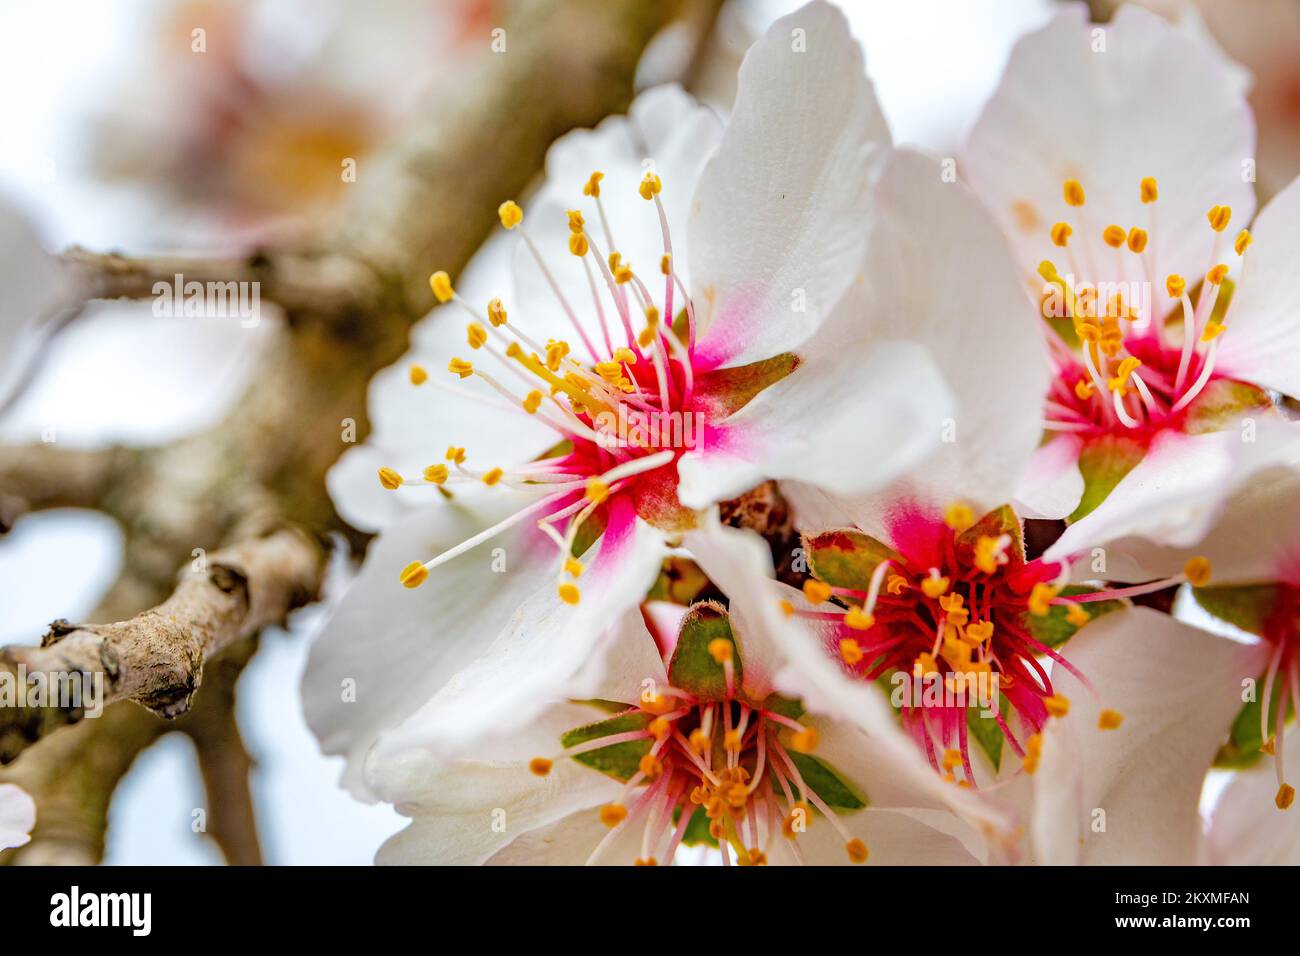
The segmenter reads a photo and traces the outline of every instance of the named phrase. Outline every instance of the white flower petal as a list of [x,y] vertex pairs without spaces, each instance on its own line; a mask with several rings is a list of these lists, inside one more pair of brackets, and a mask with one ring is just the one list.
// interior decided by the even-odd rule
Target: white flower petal
[[[870,533],[888,504],[901,500],[917,501],[939,510],[955,500],[968,501],[980,513],[1009,501],[1042,436],[1041,401],[1049,386],[1049,362],[1037,314],[1023,292],[1009,249],[994,222],[972,193],[961,184],[945,181],[940,163],[912,150],[898,150],[890,159],[876,188],[880,220],[873,229],[868,257],[861,318],[854,327],[852,312],[841,308],[818,338],[830,344],[853,334],[921,343],[933,358],[955,399],[951,415],[925,423],[936,439],[928,455],[908,467],[906,475],[883,491],[848,503],[848,514]],[[928,388],[925,382],[916,381],[912,389]]]
[[[1263,646],[1238,643],[1189,626],[1166,615],[1141,607],[1107,615],[1082,630],[1069,644],[1069,660],[1096,686],[1100,701],[1063,668],[1053,673],[1055,691],[1071,700],[1070,712],[1044,737],[1043,756],[1034,781],[1035,808],[1032,826],[1038,862],[1167,865],[1195,863],[1200,830],[1198,802],[1204,778],[1240,707],[1241,679],[1257,677],[1263,662]],[[1106,732],[1097,728],[1101,709],[1116,709],[1124,716],[1121,727]],[[1098,809],[1105,812],[1105,831],[1093,831]]]
[[882,485],[924,457],[940,441],[944,420],[952,414],[951,396],[932,359],[922,347],[912,342],[860,343],[833,356],[826,355],[807,360],[792,373],[763,391],[718,427],[706,432],[704,450],[687,453],[679,461],[679,498],[687,507],[700,508],[737,495],[767,479],[797,479],[846,497]]
[[31,829],[35,826],[36,816],[36,806],[31,797],[17,785],[8,783],[0,783],[0,850],[8,849],[22,846],[29,842]]
[[0,201],[0,287],[3,291],[0,301],[0,398],[12,383],[13,379],[30,355],[33,341],[24,334],[35,329],[59,304],[63,284],[56,260],[45,251],[35,233],[22,215],[7,203]]
[[[1147,10],[1123,5],[1109,25],[1092,26],[1083,4],[1074,4],[1016,44],[1001,82],[972,131],[962,163],[964,174],[998,217],[1015,244],[1026,275],[1032,277],[1040,260],[1053,259],[1064,274],[1070,269],[1063,250],[1051,244],[1048,231],[1057,220],[1073,224],[1070,245],[1082,270],[1097,269],[1101,274],[1076,276],[1077,281],[1146,281],[1139,256],[1120,255],[1101,242],[1101,231],[1111,224],[1150,230],[1149,250],[1159,282],[1171,271],[1184,275],[1191,286],[1212,264],[1216,235],[1208,226],[1205,213],[1215,204],[1231,205],[1234,225],[1248,223],[1255,208],[1253,185],[1243,174],[1243,164],[1254,156],[1254,123],[1237,78],[1216,52]],[[1086,190],[1086,203],[1081,210],[1064,203],[1063,183],[1076,178]],[[1160,199],[1150,207],[1140,203],[1139,184],[1144,177],[1156,177]]]
[[1300,271],[1300,179],[1296,180],[1271,200],[1261,212],[1251,229],[1254,239],[1245,256],[1240,280],[1227,314],[1225,332],[1219,346],[1217,367],[1225,374],[1293,396],[1300,396],[1300,287],[1295,280]]
[[662,662],[653,654],[654,643],[640,618],[639,605],[653,583],[668,549],[663,534],[633,515],[612,519],[604,536],[584,558],[590,569],[579,579],[583,597],[577,606],[565,604],[556,595],[556,583],[548,582],[523,601],[494,599],[504,612],[514,610],[513,617],[484,653],[449,679],[416,714],[382,738],[377,748],[382,755],[422,747],[445,757],[465,753],[484,738],[506,734],[528,723],[542,708],[563,697],[586,699],[608,691],[606,672],[623,687],[623,668],[633,665],[627,654],[628,640],[643,640],[647,649],[635,665],[643,671],[636,680],[663,675]]
[[[839,816],[838,820],[851,834],[866,845],[869,855],[866,866],[940,866],[975,865],[978,861],[952,836],[925,824],[910,814],[869,806],[864,809]],[[843,836],[826,820],[815,816],[811,825],[798,838],[798,845],[805,862],[810,865],[850,865]],[[779,838],[773,843],[772,863],[789,865],[795,860],[785,840]]]
[[[615,798],[621,789],[617,781],[571,760],[557,760],[546,778],[536,777],[527,766],[532,757],[558,753],[561,734],[600,717],[590,708],[564,702],[548,708],[516,734],[494,741],[473,759],[441,763],[429,753],[416,750],[370,758],[366,774],[373,788],[413,822],[385,843],[376,857],[380,864],[478,865],[484,862],[533,829],[546,827],[580,810],[595,815],[591,808]],[[569,848],[575,862],[582,862],[594,847],[594,843]]]
[[1058,435],[1037,449],[1014,496],[1018,512],[1022,517],[1052,519],[1062,519],[1073,513],[1079,504],[1086,486],[1078,466],[1080,443],[1076,437],[1069,435]]
[[[429,559],[515,511],[532,498],[500,487],[460,491],[453,501],[439,501],[422,511],[413,511],[373,541],[363,567],[313,645],[302,684],[306,717],[324,752],[349,756],[345,782],[361,798],[367,794],[359,778],[359,759],[381,732],[398,724],[432,696],[450,676],[478,656],[509,619],[519,603],[557,570],[556,549],[529,521],[437,568],[420,588],[408,591],[399,583],[399,573],[410,561]],[[494,572],[494,552],[499,547],[505,571]]]
[[738,365],[787,351],[806,339],[826,317],[861,266],[869,208],[869,185],[890,143],[889,132],[865,74],[862,54],[839,9],[818,0],[775,22],[747,54],[740,71],[735,106],[718,150],[703,172],[689,228],[694,302],[700,326],[699,353],[710,361]]

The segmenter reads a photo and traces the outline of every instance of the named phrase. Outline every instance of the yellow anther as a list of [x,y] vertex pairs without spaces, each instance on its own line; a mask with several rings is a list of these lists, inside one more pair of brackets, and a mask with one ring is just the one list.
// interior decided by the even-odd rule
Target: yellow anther
[[742,736],[739,730],[734,728],[724,733],[723,742],[724,750],[735,753],[737,753],[741,750]]
[[875,622],[874,616],[865,612],[861,607],[855,605],[850,607],[845,614],[843,619],[845,625],[854,630],[867,630],[874,626]]
[[498,213],[502,226],[508,230],[515,228],[523,220],[523,211],[514,200],[507,200],[500,205],[498,209]]
[[549,340],[546,346],[546,362],[547,368],[554,372],[558,371],[564,358],[570,353],[570,345],[562,340]]
[[470,323],[467,327],[467,343],[473,349],[477,349],[483,346],[487,340],[487,333],[485,328],[481,325],[477,323]]
[[472,363],[454,356],[448,364],[448,371],[459,376],[462,380],[472,375],[474,371]]
[[959,593],[954,593],[939,598],[940,607],[946,612],[946,622],[958,626],[964,626],[969,619],[970,610],[965,607],[965,597]]
[[412,364],[409,369],[409,380],[412,385],[418,386],[424,383],[428,378],[428,374],[425,368],[418,364]]
[[617,384],[623,377],[623,371],[621,363],[614,361],[596,363],[595,370],[602,379],[612,384]]
[[938,669],[935,657],[930,652],[922,652],[917,655],[914,662],[913,673],[914,677],[921,678],[928,674],[938,673]]
[[655,755],[651,753],[646,753],[641,758],[639,762],[639,770],[647,779],[652,781],[658,778],[662,773],[664,768],[661,760]]
[[1127,233],[1122,227],[1113,224],[1108,226],[1103,230],[1102,237],[1104,242],[1113,248],[1119,248],[1124,244]]
[[466,459],[466,452],[463,447],[453,446],[449,446],[445,454],[445,459],[459,465],[464,463]]
[[639,186],[639,193],[643,199],[650,200],[660,193],[662,186],[661,178],[653,172],[646,172]]
[[607,827],[612,828],[621,823],[627,816],[627,811],[626,807],[618,803],[611,803],[601,807],[599,813],[599,819]]
[[767,864],[767,856],[757,847],[751,847],[748,851],[749,860],[747,865],[751,866],[762,866]]
[[623,364],[635,364],[637,360],[636,354],[630,349],[626,347],[621,347],[615,350],[612,357],[613,361]]
[[1091,616],[1088,612],[1081,604],[1075,602],[1071,602],[1067,605],[1066,618],[1067,622],[1076,627],[1081,627],[1086,624],[1091,620]]
[[564,571],[575,578],[579,577],[585,572],[585,567],[578,559],[571,557],[566,558],[563,564]]
[[1053,717],[1061,718],[1068,714],[1070,703],[1069,699],[1059,694],[1046,697],[1042,700],[1049,715]]
[[931,599],[935,599],[946,593],[950,583],[949,578],[940,576],[929,576],[921,580],[921,587],[924,594]]
[[567,214],[569,230],[573,233],[583,233],[585,228],[585,220],[579,210],[568,210]]
[[389,467],[385,466],[378,469],[378,475],[381,486],[388,490],[394,490],[402,485],[404,480],[400,473]]
[[1158,188],[1156,179],[1152,177],[1145,177],[1140,182],[1140,199],[1143,204],[1148,204],[1154,202],[1158,199]]
[[1063,187],[1063,196],[1066,203],[1071,206],[1078,207],[1083,206],[1085,202],[1085,193],[1083,188],[1079,181],[1074,179],[1065,180]]
[[571,233],[569,237],[568,244],[569,251],[574,255],[578,257],[582,257],[586,255],[589,249],[588,241],[584,233]]
[[1028,738],[1025,745],[1024,770],[1031,775],[1036,771],[1042,752],[1042,734],[1034,734]]
[[613,272],[614,277],[617,284],[626,284],[633,278],[634,273],[629,264],[620,264]]
[[832,594],[832,588],[823,582],[815,579],[809,579],[803,583],[803,594],[809,603],[815,605],[821,604],[829,600]]
[[733,643],[729,640],[725,638],[716,638],[709,642],[707,648],[708,652],[715,662],[721,665],[732,660],[734,649]]
[[1211,564],[1208,559],[1202,556],[1196,556],[1187,561],[1184,567],[1183,572],[1189,583],[1196,587],[1203,587],[1210,582],[1212,569]]
[[1099,730],[1114,730],[1120,727],[1124,719],[1122,714],[1118,711],[1110,709],[1104,709],[1099,713],[1098,726]]
[[956,749],[946,749],[943,756],[942,765],[945,770],[951,771],[962,765],[963,761],[960,751]]
[[672,722],[661,716],[654,719],[647,726],[647,731],[658,741],[662,741],[671,733],[672,727]]
[[557,589],[557,593],[560,599],[565,603],[571,605],[576,605],[580,602],[581,594],[580,589],[574,584],[570,582],[564,582],[559,585]]
[[1295,796],[1295,788],[1288,784],[1283,783],[1279,788],[1275,797],[1275,804],[1278,809],[1283,811],[1288,809],[1292,806]]
[[610,492],[610,486],[598,477],[590,477],[587,482],[584,494],[586,499],[591,502],[600,503],[606,500]]
[[666,276],[670,275],[672,271],[672,258],[670,254],[664,254],[661,258],[660,267],[661,273]]
[[440,270],[433,273],[430,277],[430,288],[440,303],[447,303],[455,294],[448,273]]
[[449,476],[449,470],[446,465],[440,463],[428,466],[423,471],[423,477],[425,481],[433,484],[440,485],[446,482]]
[[494,298],[488,302],[487,313],[489,320],[494,327],[499,327],[507,322],[507,313],[500,299]]
[[1058,589],[1042,581],[1033,586],[1027,603],[1029,612],[1036,616],[1044,616],[1049,613],[1052,600],[1057,597]]
[[1043,260],[1039,265],[1037,270],[1040,276],[1045,280],[1049,282],[1056,282],[1060,281],[1059,273],[1055,265],[1049,260]]
[[595,198],[599,198],[600,194],[600,183],[604,176],[603,172],[597,171],[593,171],[583,187],[583,195]]
[[1211,320],[1207,322],[1206,326],[1203,330],[1200,340],[1207,343],[1218,337],[1224,331],[1224,325],[1220,322]]
[[1245,250],[1250,246],[1253,241],[1251,233],[1244,228],[1239,234],[1234,243],[1234,250],[1238,256],[1244,255]]
[[689,743],[692,749],[698,754],[703,754],[710,749],[711,741],[709,735],[705,734],[703,730],[697,728],[690,733],[689,738]]
[[891,573],[887,575],[886,582],[886,592],[891,595],[897,596],[910,587],[907,579],[900,575]]
[[839,652],[842,659],[847,665],[854,666],[862,661],[864,653],[858,642],[852,638],[842,638],[839,643]]
[[1232,213],[1232,209],[1228,206],[1214,205],[1207,214],[1207,218],[1213,230],[1217,232],[1221,232],[1228,226]]
[[986,574],[994,574],[999,566],[1005,562],[1005,545],[1002,537],[982,536],[977,539],[974,549],[973,562],[977,569]]
[[1171,274],[1167,277],[1166,284],[1167,292],[1170,298],[1177,299],[1181,297],[1184,293],[1186,288],[1186,281],[1181,275],[1175,274]]
[[1265,754],[1272,756],[1276,754],[1276,738],[1271,736],[1260,748],[1260,751]]
[[1079,399],[1086,401],[1092,398],[1096,390],[1094,385],[1087,379],[1082,378],[1075,384],[1074,391]]
[[792,602],[786,599],[782,599],[779,603],[779,606],[785,616],[789,617],[794,615],[796,609]]
[[504,475],[503,469],[499,467],[493,467],[482,476],[482,482],[489,487],[494,486],[499,483]]
[[950,504],[945,510],[944,522],[953,532],[961,533],[973,525],[975,521],[975,515],[969,505],[959,502]]
[[990,620],[970,623],[965,629],[965,637],[968,643],[972,643],[977,646],[991,639],[994,633],[994,623]]
[[521,403],[524,410],[530,414],[535,414],[539,409],[544,397],[542,393],[536,389],[528,393]]
[[1148,236],[1146,232],[1139,228],[1133,228],[1129,230],[1127,238],[1127,245],[1130,251],[1136,254],[1140,254],[1145,250],[1148,240]]
[[417,588],[428,578],[429,572],[422,562],[414,561],[403,568],[399,575],[399,579],[403,586],[409,589]]
[[1228,275],[1229,267],[1225,264],[1220,263],[1211,268],[1207,273],[1206,277],[1207,281],[1214,285],[1220,285]]
[[1071,226],[1065,222],[1057,222],[1050,230],[1051,241],[1058,247],[1066,247],[1073,231]]
[[862,864],[867,862],[869,854],[868,849],[864,842],[856,837],[846,843],[845,847],[848,857],[853,864]]
[[616,251],[612,251],[608,256],[608,265],[611,273],[615,273],[620,266],[622,255]]
[[661,694],[657,694],[647,699],[643,699],[641,703],[641,709],[646,712],[658,715],[663,715],[673,710],[675,706],[675,699],[666,695]]
[[657,859],[652,856],[651,857],[643,858],[638,857],[634,861],[634,866],[639,867],[658,867]]
[[660,313],[657,307],[650,305],[645,311],[645,316],[648,328],[657,328],[660,321]]
[[643,348],[649,347],[654,341],[656,335],[656,331],[653,327],[647,326],[638,334],[637,341],[639,346]]
[[529,764],[530,771],[535,775],[541,777],[548,775],[553,765],[552,760],[541,757],[536,757],[531,760]]
[[815,728],[807,726],[792,735],[790,744],[793,749],[801,753],[808,754],[815,750],[819,742],[819,735]]

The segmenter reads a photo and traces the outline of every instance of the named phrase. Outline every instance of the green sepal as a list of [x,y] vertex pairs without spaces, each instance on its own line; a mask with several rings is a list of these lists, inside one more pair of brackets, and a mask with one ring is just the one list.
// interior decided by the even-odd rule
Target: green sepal
[[[967,725],[970,734],[989,759],[995,771],[999,771],[1005,736],[996,718],[983,716],[981,707],[968,707]],[[1009,712],[1010,701],[1005,695],[999,695],[999,710],[1004,720]]]
[[1267,392],[1249,383],[1224,378],[1210,381],[1188,406],[1184,427],[1185,432],[1192,435],[1221,431],[1231,427],[1244,415],[1251,413],[1261,414],[1273,411],[1273,404]]
[[706,415],[707,421],[720,421],[746,405],[755,395],[789,375],[799,364],[799,359],[794,353],[783,353],[776,356],[738,367],[717,369],[698,376],[695,381],[697,411]]
[[953,543],[959,555],[969,560],[969,556],[974,552],[978,540],[983,537],[997,538],[1005,534],[1011,537],[1011,547],[1005,552],[1008,556],[1007,570],[1014,570],[1022,566],[1025,562],[1023,527],[1020,519],[1009,505],[1002,505],[982,517],[973,525],[956,536]]
[[[1055,648],[1064,644],[1092,620],[1127,606],[1127,602],[1119,599],[1081,603],[1077,605],[1087,613],[1090,620],[1077,627],[1067,619],[1069,609],[1067,605],[1051,604],[1046,615],[1036,615],[1026,612],[1021,615],[1020,623],[1034,638],[1050,648]],[[1059,596],[1066,597],[1096,593],[1096,589],[1085,586],[1071,585],[1060,589]]]
[[774,692],[761,703],[761,709],[768,711],[793,720],[799,720],[806,711],[800,699],[786,697]]
[[742,664],[726,611],[717,603],[705,602],[691,606],[682,621],[668,672],[669,681],[673,687],[689,692],[701,700],[716,701],[726,698],[726,681],[724,666],[717,662],[709,651],[710,643],[720,638],[731,643],[735,687],[740,688],[743,673]]
[[1079,455],[1078,467],[1084,481],[1084,489],[1078,508],[1066,519],[1069,524],[1080,520],[1098,507],[1118,484],[1146,455],[1146,446],[1140,442],[1124,436],[1106,435],[1085,443]]
[[866,590],[872,574],[882,560],[902,561],[901,557],[889,546],[857,530],[844,529],[825,532],[805,537],[803,544],[812,574],[821,581],[834,587]]
[[[638,772],[640,759],[650,750],[654,742],[648,737],[641,740],[626,741],[576,755],[572,759],[621,781],[625,782]],[[609,718],[572,729],[561,735],[560,742],[565,749],[598,738],[644,729],[653,718],[644,712],[637,711]]]
[[[1215,759],[1215,766],[1222,769],[1244,769],[1254,765],[1263,755],[1260,749],[1264,742],[1261,736],[1261,722],[1262,696],[1266,675],[1261,675],[1255,683],[1256,698],[1245,703],[1234,720],[1227,742],[1220,747]],[[1275,727],[1277,714],[1283,695],[1277,692],[1276,683],[1270,704],[1269,728]],[[1288,700],[1287,721],[1294,719],[1294,702]]]
[[[830,808],[841,810],[856,810],[864,808],[867,804],[866,795],[855,789],[825,763],[815,757],[792,750],[786,750],[809,789]],[[797,799],[802,797],[802,792],[792,779],[790,785]]]
[[1224,587],[1211,586],[1192,589],[1192,594],[1199,605],[1211,615],[1250,633],[1263,636],[1267,622],[1275,612],[1280,591],[1276,584]]

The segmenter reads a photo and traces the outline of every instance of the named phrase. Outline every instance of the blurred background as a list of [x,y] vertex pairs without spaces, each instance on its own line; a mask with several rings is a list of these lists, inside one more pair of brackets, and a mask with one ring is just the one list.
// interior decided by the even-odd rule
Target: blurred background
[[[477,75],[476,62],[492,54],[493,30],[511,14],[506,0],[103,0],[2,0],[0,9],[0,201],[21,209],[47,249],[221,255],[311,241],[357,187],[340,174],[341,159],[354,158],[359,167]],[[0,444],[54,441],[64,449],[162,446],[221,422],[249,387],[277,331],[274,316],[249,329],[223,318],[157,318],[145,302],[95,302],[45,346],[25,386],[0,415]],[[288,631],[268,631],[237,683],[236,714],[253,762],[252,789],[263,860],[275,864],[369,864],[378,845],[404,822],[390,807],[360,804],[336,785],[342,761],[322,756],[302,717],[298,684],[322,608],[298,611]],[[895,138],[950,156],[995,84],[1015,37],[1047,20],[1055,4],[1043,0],[844,0]],[[23,516],[0,540],[0,644],[35,643],[54,618],[88,620],[121,570],[124,538],[117,521],[93,510],[54,509]],[[191,737],[171,732],[142,750],[110,797],[103,857],[108,864],[220,864],[224,859],[216,843],[192,829],[193,813],[207,801]],[[1261,187],[1268,192],[1293,177],[1300,160],[1300,5],[1296,0],[1205,1],[1202,28],[1253,71],[1261,132]],[[786,0],[728,0],[707,24],[688,14],[659,32],[639,60],[637,86],[684,79],[696,95],[726,112],[742,52],[773,19],[800,5]],[[1170,18],[1190,15],[1182,4],[1151,1]],[[347,580],[346,561],[338,561],[326,597]]]

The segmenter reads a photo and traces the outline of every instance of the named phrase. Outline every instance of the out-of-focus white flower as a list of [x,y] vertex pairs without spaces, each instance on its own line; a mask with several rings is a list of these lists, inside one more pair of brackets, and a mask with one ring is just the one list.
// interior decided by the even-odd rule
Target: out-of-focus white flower
[[36,806],[30,796],[15,784],[0,783],[0,850],[23,846],[30,841],[30,833],[36,822]]
[[0,403],[5,400],[45,332],[41,322],[51,319],[61,300],[62,291],[57,263],[45,250],[28,222],[6,202],[0,200]]
[[966,177],[999,218],[1018,251],[1026,286],[1041,303],[1055,373],[1042,416],[1049,434],[1018,497],[1030,515],[1077,520],[1090,512],[1156,506],[1178,474],[1239,469],[1250,460],[1228,433],[1274,412],[1268,389],[1300,395],[1300,288],[1293,279],[1300,262],[1300,182],[1277,196],[1246,231],[1254,210],[1254,124],[1237,74],[1218,52],[1141,8],[1123,8],[1109,26],[1091,26],[1083,5],[1074,5],[1017,44],[1002,82],[973,131],[962,163]]
[[[512,201],[501,206],[502,225],[520,235],[515,264],[517,311],[494,298],[483,310],[455,292],[446,274],[434,274],[433,289],[442,302],[405,362],[377,377],[370,395],[375,431],[368,443],[348,452],[330,474],[330,489],[342,514],[360,528],[383,529],[360,576],[317,646],[307,677],[309,718],[331,752],[354,752],[430,699],[410,733],[446,748],[530,720],[526,702],[569,677],[596,652],[604,629],[647,593],[673,536],[694,525],[694,509],[737,494],[768,478],[796,478],[838,494],[861,493],[894,475],[899,441],[916,450],[936,444],[947,393],[930,358],[914,343],[887,349],[819,330],[863,262],[871,186],[890,144],[857,49],[836,9],[817,1],[775,24],[743,62],[736,107],[725,128],[676,88],[654,89],[638,99],[628,115],[562,139],[548,156],[546,185],[526,216]],[[434,692],[481,653],[486,636],[508,644],[527,634],[516,680],[499,681],[451,709]],[[472,320],[456,347],[448,309],[464,309]],[[340,680],[366,685],[355,704],[338,704]],[[872,428],[848,447],[838,437],[866,421]],[[478,679],[471,668],[453,681],[457,691]],[[465,383],[443,385],[448,370]]]

